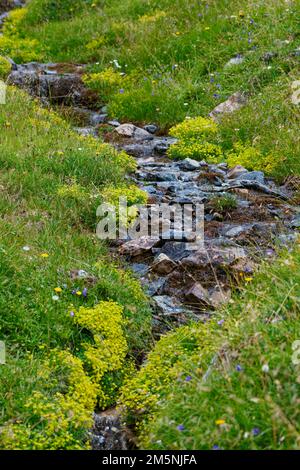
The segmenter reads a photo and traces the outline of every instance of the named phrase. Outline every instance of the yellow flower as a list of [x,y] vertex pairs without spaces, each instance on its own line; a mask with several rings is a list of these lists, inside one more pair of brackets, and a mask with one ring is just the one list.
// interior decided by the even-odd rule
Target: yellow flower
[[57,293],[61,293],[62,291],[63,290],[59,287],[55,287],[57,288],[54,288],[54,291]]
[[215,421],[215,424],[220,426],[224,424],[225,424],[225,420],[223,419],[219,419]]
[[81,296],[82,294],[82,292],[81,291],[77,291],[76,294],[77,296]]
[[49,254],[47,253],[42,253],[41,252],[40,257],[44,258],[48,258],[49,256]]
[[250,282],[254,279],[251,277],[246,277],[245,280],[246,282]]

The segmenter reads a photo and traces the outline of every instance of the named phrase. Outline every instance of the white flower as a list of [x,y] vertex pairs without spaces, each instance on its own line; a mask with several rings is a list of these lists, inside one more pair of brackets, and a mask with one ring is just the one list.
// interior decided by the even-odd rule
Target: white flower
[[267,364],[265,364],[262,366],[262,370],[264,373],[268,373],[269,371],[269,365]]
[[26,252],[30,251],[30,247],[28,246],[23,246],[23,251],[27,251]]
[[53,295],[52,298],[53,301],[58,301],[59,300],[59,296],[57,295]]

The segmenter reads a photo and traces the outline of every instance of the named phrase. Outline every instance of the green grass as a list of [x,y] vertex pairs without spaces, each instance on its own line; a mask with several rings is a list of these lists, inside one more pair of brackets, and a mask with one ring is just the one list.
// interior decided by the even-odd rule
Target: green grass
[[222,449],[300,449],[299,398],[299,366],[292,362],[293,353],[296,359],[298,353],[293,351],[293,343],[300,338],[299,316],[300,312],[299,268],[300,254],[299,244],[292,253],[284,252],[278,260],[271,265],[264,265],[249,287],[227,307],[205,325],[193,325],[181,328],[158,342],[141,371],[124,389],[122,402],[127,407],[128,419],[133,416],[139,420],[140,444],[143,449],[213,449],[215,445]]
[[[75,355],[81,355],[81,343],[86,336],[74,323],[69,312],[83,306],[91,307],[103,300],[113,299],[124,308],[124,317],[127,321],[124,332],[126,336],[131,358],[146,348],[149,338],[150,318],[147,300],[137,282],[127,273],[112,264],[104,244],[95,235],[97,196],[107,183],[115,186],[124,185],[124,176],[134,165],[125,154],[118,154],[111,146],[77,136],[55,113],[42,109],[24,93],[9,87],[6,105],[0,106],[0,125],[1,129],[0,160],[1,221],[0,260],[0,339],[6,343],[7,363],[0,366],[1,425],[17,420],[31,423],[25,408],[33,391],[44,391],[45,385],[39,378],[39,372],[43,367],[43,363],[53,349],[68,350]],[[62,197],[59,192],[60,187],[72,187],[74,181],[85,189],[85,199]],[[72,279],[69,274],[75,270],[85,270],[93,281]],[[73,289],[83,290],[85,286],[89,290],[86,298],[72,294]],[[53,299],[56,287],[62,288],[58,301]],[[47,394],[51,397],[57,390],[48,385]]]
[[[236,91],[243,91],[249,94],[249,105],[232,119],[226,120],[221,124],[226,146],[239,137],[245,143],[257,142],[266,154],[275,149],[277,154],[285,158],[285,164],[273,174],[281,178],[299,171],[298,107],[290,102],[292,82],[298,79],[299,59],[293,52],[300,44],[298,30],[299,2],[287,3],[283,0],[250,2],[233,0],[192,3],[185,0],[142,1],[138,0],[82,1],[76,3],[65,0],[30,0],[25,15],[16,13],[5,27],[5,38],[0,41],[0,53],[12,55],[17,61],[28,60],[28,54],[33,54],[43,61],[66,61],[87,63],[93,78],[86,81],[99,91],[100,101],[107,101],[110,116],[125,121],[140,123],[155,122],[165,129],[189,116],[205,116],[219,103]],[[245,59],[243,63],[229,68],[224,66],[228,60],[240,53]],[[97,75],[110,70],[110,78]],[[268,53],[274,54],[269,60],[261,59]],[[13,46],[9,40],[11,34],[14,39]],[[117,61],[121,68],[116,67],[113,61]]]

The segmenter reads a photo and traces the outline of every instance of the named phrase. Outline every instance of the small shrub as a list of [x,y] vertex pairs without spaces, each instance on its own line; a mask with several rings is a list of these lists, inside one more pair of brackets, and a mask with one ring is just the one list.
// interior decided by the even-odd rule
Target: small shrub
[[170,129],[170,135],[179,139],[180,140],[187,141],[193,139],[199,139],[205,136],[215,135],[218,130],[218,126],[213,120],[201,117],[197,117],[192,119],[185,119],[182,123],[178,124]]
[[237,202],[236,197],[230,194],[226,194],[226,195],[218,197],[218,196],[214,197],[211,201],[210,203],[214,209],[218,211],[219,212],[225,212],[229,210],[236,209],[237,207]]
[[276,168],[282,164],[282,159],[271,154],[265,156],[258,148],[248,145],[244,145],[240,142],[234,144],[233,150],[229,151],[226,157],[229,166],[233,167],[237,165],[241,165],[251,170],[261,170],[266,172],[270,174],[274,172]]
[[9,74],[11,69],[11,65],[9,61],[4,57],[0,56],[0,79],[6,79],[8,75]]

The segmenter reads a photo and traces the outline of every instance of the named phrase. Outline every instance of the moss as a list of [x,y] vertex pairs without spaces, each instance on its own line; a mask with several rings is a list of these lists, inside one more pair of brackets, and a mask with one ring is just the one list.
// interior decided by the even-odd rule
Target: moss
[[0,56],[0,79],[6,79],[11,70],[11,65],[9,61],[4,57]]

